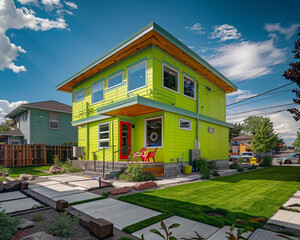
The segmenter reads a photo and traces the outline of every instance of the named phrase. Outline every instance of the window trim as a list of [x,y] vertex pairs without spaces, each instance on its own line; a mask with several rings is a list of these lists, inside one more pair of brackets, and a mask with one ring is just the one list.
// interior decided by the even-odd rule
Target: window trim
[[[105,90],[108,90],[116,87],[123,84],[124,82],[123,76],[123,72],[121,72],[116,74],[112,76],[111,75],[108,79],[107,77],[107,89]],[[122,75],[122,82],[110,87],[109,86],[109,80],[115,77],[120,76],[118,75]]]
[[[110,122],[104,122],[106,123],[102,123],[98,124],[98,149],[100,149],[109,148],[110,146],[110,133],[111,135],[110,130],[111,130],[110,126]],[[101,126],[103,125],[108,125],[108,131],[105,131],[101,132],[101,133],[105,133],[107,132],[109,133],[108,142],[108,146],[104,147],[102,147],[100,146],[100,142],[107,142],[107,140],[103,141],[100,141],[100,127]]]
[[[49,112],[48,115],[48,125],[49,129],[55,130],[59,130],[60,126],[60,120],[59,113]],[[50,116],[53,115],[58,116],[58,121],[57,119],[58,127],[56,128],[52,128],[50,125]]]
[[[105,81],[104,80],[100,82],[91,86],[91,103],[92,105],[95,104],[102,102],[105,100],[105,93],[104,89],[105,85],[104,83]],[[97,101],[98,102],[93,102],[93,97],[94,99],[93,94],[93,88],[98,85],[101,84],[103,83],[103,100]]]
[[[180,117],[178,121],[179,125],[179,129],[181,130],[192,131],[192,121],[190,120],[185,119],[181,118]],[[190,128],[189,129],[185,128],[181,128],[180,125],[180,121],[183,121],[191,123],[190,124]]]
[[[162,88],[166,89],[175,93],[179,94],[180,90],[179,92],[179,82],[180,80],[179,71],[169,65],[165,63],[162,63]],[[178,91],[176,91],[164,86],[164,71],[165,65],[168,69],[169,68],[175,72],[177,73],[177,85]]]
[[[155,117],[149,118],[144,119],[144,146],[148,149],[163,148],[163,129],[164,131],[163,126],[163,116],[159,116]],[[161,146],[159,146],[147,147],[147,121],[149,120],[153,120],[156,119],[161,119],[161,129],[162,127],[161,135],[161,139],[162,137],[161,144],[162,142]]]
[[[126,70],[127,74],[127,94],[128,93],[141,89],[145,87],[147,87],[147,60],[143,61],[142,62],[135,65],[131,67]],[[130,70],[140,65],[143,65],[141,64],[145,64],[145,85],[135,89],[131,90],[128,89],[129,87],[129,73],[128,75],[129,70]]]
[[[196,100],[196,80],[194,80],[189,77],[185,74],[184,73],[182,77],[183,87],[183,96],[184,96],[191,99]],[[194,82],[194,98],[191,97],[187,95],[185,95],[184,90],[184,78],[188,79],[189,80]]]
[[[84,100],[85,97],[84,90],[82,90],[74,94],[74,102],[79,102],[83,100]],[[75,100],[75,96],[83,92],[83,97],[77,100]]]

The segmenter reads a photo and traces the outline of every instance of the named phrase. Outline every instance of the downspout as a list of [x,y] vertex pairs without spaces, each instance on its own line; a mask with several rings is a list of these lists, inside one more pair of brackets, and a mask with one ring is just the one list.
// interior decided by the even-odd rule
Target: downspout
[[[197,135],[196,133],[197,137],[196,135],[197,141],[197,149],[201,148],[200,147],[199,140],[199,85],[197,81],[197,87],[196,85],[197,93]],[[196,146],[195,147],[196,149]]]

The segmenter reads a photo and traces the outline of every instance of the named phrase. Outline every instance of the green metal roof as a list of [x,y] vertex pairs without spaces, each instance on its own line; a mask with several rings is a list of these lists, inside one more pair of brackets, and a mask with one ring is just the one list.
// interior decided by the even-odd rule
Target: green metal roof
[[82,69],[74,74],[70,77],[56,86],[56,90],[62,86],[80,75],[103,61],[133,42],[135,41],[149,32],[153,30],[157,32],[191,57],[197,61],[229,85],[234,89],[237,90],[237,86],[234,84],[222,74],[189,48],[169,33],[157,24],[153,21],[142,29],[112,49]]

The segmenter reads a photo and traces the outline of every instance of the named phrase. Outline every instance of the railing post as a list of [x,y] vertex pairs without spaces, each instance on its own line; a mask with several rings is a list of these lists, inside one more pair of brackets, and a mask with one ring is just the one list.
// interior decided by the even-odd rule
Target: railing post
[[112,168],[114,172],[114,144],[112,147]]
[[103,179],[105,176],[105,147],[103,147]]

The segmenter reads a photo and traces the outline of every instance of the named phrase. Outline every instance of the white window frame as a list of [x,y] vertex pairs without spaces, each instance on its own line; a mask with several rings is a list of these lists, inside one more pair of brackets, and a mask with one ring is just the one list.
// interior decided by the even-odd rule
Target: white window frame
[[[163,129],[164,131],[163,126],[163,116],[158,116],[156,117],[148,118],[144,120],[144,146],[148,149],[163,148]],[[161,129],[162,127],[161,136],[162,140],[161,141],[162,145],[160,146],[147,147],[147,121],[149,120],[153,120],[156,119],[161,119]]]
[[[127,69],[127,94],[128,93],[141,89],[147,86],[147,60],[144,61],[133,66]],[[145,85],[135,89],[131,90],[128,89],[129,87],[129,70],[130,70],[142,64],[145,64]]]
[[[105,85],[104,87],[104,81],[102,81],[96,84],[92,85],[91,90],[91,99],[92,105],[95,104],[99,103],[104,101],[105,97],[104,89]],[[93,88],[98,85],[100,84],[103,84],[103,100],[97,101],[99,102],[93,102],[93,97],[94,99],[93,94]]]
[[[60,118],[59,113],[49,112],[48,117],[48,123],[49,129],[55,130],[59,130],[60,126]],[[51,121],[50,116],[53,115],[58,116],[57,123],[58,127],[56,128],[51,127]],[[52,121],[53,123],[53,120]],[[56,120],[55,121],[56,123]]]
[[[110,122],[106,122],[104,123],[98,124],[98,149],[109,148],[110,146]],[[103,140],[100,139],[100,130],[100,126],[102,126],[103,125],[108,125],[108,131],[105,131],[101,132],[102,133],[107,133],[109,134],[108,141],[107,139]],[[102,147],[100,146],[100,142],[108,142],[108,146],[104,147]]]
[[[162,66],[162,86],[165,90],[166,89],[175,93],[178,93],[179,95],[179,80],[180,82],[179,78],[180,77],[179,75],[179,71],[170,66],[170,65],[163,63]],[[177,73],[177,87],[178,91],[176,91],[164,86],[164,69],[165,67],[169,68],[175,72]]]
[[[196,99],[196,81],[187,76],[188,75],[183,74],[182,80],[183,84],[183,96],[187,97],[194,100]],[[194,82],[194,98],[187,95],[185,95],[184,90],[184,78],[185,78],[193,82]]]
[[[74,94],[74,102],[79,102],[83,100],[84,100],[84,90],[81,91]],[[77,100],[75,98],[77,97],[75,96],[81,93],[83,93],[83,97]]]
[[[181,118],[179,118],[179,129],[184,130],[191,131],[192,129],[192,121],[190,120],[185,119]],[[180,127],[180,123],[181,121],[188,122],[189,122],[190,126],[187,130],[187,128],[184,128]]]
[[[123,84],[124,81],[123,76],[123,72],[121,72],[119,73],[114,75],[107,79],[107,86],[108,86],[107,90],[110,89],[111,89]],[[118,75],[122,75],[122,82],[110,87],[109,86],[109,80],[115,77],[120,76]]]

